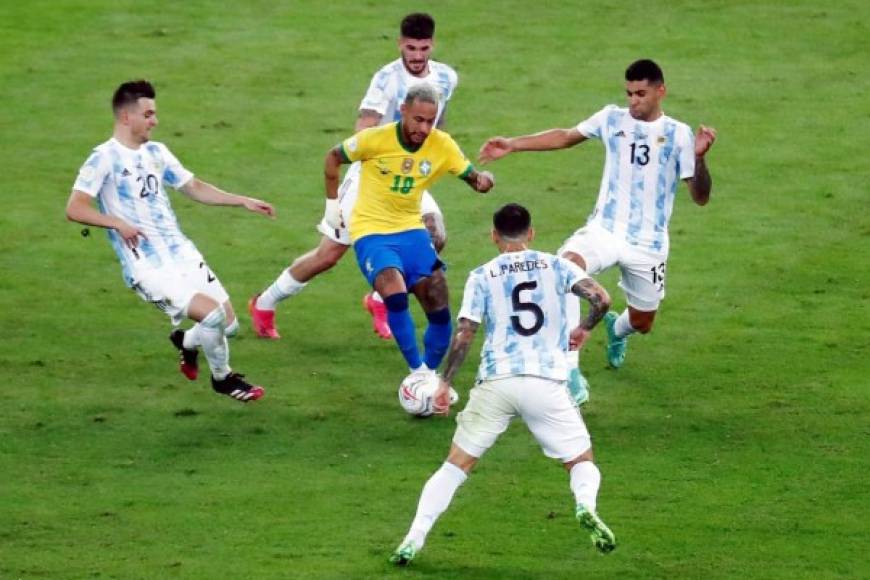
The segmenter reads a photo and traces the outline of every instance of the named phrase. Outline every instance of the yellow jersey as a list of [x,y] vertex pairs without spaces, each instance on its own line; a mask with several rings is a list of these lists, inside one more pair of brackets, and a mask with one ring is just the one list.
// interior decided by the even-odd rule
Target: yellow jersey
[[371,234],[389,234],[424,227],[421,217],[421,199],[424,190],[446,173],[463,178],[474,169],[450,135],[434,128],[417,150],[403,141],[399,122],[366,129],[342,142],[339,150],[347,162],[361,161],[359,193],[351,214],[349,231],[352,242]]

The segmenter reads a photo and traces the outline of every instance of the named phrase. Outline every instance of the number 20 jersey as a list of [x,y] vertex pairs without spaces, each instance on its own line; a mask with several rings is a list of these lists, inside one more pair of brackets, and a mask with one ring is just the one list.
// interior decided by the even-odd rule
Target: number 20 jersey
[[486,331],[477,380],[488,380],[510,376],[529,375],[560,381],[566,380],[568,375],[566,353],[573,322],[568,317],[568,300],[577,300],[571,293],[571,287],[588,276],[583,270],[568,260],[543,252],[526,250],[502,254],[471,272],[465,286],[462,305],[458,316],[481,324]]
[[118,217],[141,230],[147,238],[139,238],[138,248],[130,249],[115,229],[107,229],[111,244],[122,265],[123,276],[128,285],[132,284],[133,271],[143,267],[156,268],[196,258],[199,254],[192,242],[181,232],[164,185],[177,189],[185,185],[193,176],[162,143],[150,141],[133,151],[113,138],[96,147],[80,169],[73,188],[96,198],[101,213]]

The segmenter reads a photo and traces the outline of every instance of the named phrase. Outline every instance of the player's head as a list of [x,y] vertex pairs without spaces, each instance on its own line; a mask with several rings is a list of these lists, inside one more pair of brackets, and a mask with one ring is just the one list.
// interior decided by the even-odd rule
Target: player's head
[[661,69],[654,61],[647,59],[641,59],[632,63],[625,71],[626,91],[631,116],[638,120],[653,121],[661,115],[661,101],[666,93],[663,73]]
[[521,205],[516,203],[509,203],[497,210],[493,216],[492,240],[502,249],[508,245],[520,244],[524,246],[534,238],[534,230],[531,225],[531,217],[529,211]]
[[124,82],[116,90],[112,99],[112,106],[117,126],[123,129],[133,141],[139,143],[144,143],[149,140],[151,131],[158,123],[156,112],[156,92],[153,86],[146,80]]
[[398,43],[404,66],[409,73],[415,76],[424,76],[428,71],[429,58],[434,45],[434,36],[435,24],[434,19],[427,13],[413,13],[406,16],[402,21],[400,27],[400,37]]
[[410,88],[400,108],[402,117],[401,124],[404,138],[411,144],[417,146],[422,145],[434,127],[438,111],[439,96],[435,88],[425,82]]

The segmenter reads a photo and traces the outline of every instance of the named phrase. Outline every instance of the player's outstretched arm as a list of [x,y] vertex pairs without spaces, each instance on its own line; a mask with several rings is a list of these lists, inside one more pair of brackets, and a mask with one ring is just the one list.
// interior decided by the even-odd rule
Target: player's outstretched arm
[[571,147],[587,139],[582,133],[575,128],[567,129],[560,129],[556,128],[533,134],[509,138],[501,137],[494,137],[485,142],[479,153],[479,161],[484,164],[494,161],[511,153],[523,151],[542,151],[563,149]]
[[698,129],[695,139],[695,171],[694,176],[686,180],[692,198],[697,204],[702,206],[708,203],[712,187],[712,178],[706,165],[705,156],[715,141],[716,137],[716,130],[702,125]]
[[93,198],[82,191],[72,190],[66,209],[66,216],[68,220],[83,224],[117,230],[129,248],[135,248],[138,244],[138,240],[140,236],[147,239],[146,235],[138,228],[117,217],[101,213],[93,205]]
[[571,290],[576,295],[587,301],[590,307],[586,318],[570,333],[569,346],[571,350],[579,350],[588,338],[590,332],[601,320],[610,308],[611,300],[606,290],[592,278],[585,278],[574,285]]
[[195,201],[208,205],[236,206],[241,207],[253,212],[269,216],[274,216],[274,207],[270,204],[258,199],[226,192],[209,183],[194,177],[180,188],[182,192]]
[[442,380],[433,397],[436,413],[445,415],[449,412],[450,394],[449,389],[456,374],[463,363],[473,342],[479,324],[465,318],[460,318],[452,339]]
[[476,191],[482,193],[488,192],[495,184],[495,179],[493,174],[487,171],[479,172],[473,169],[469,173],[462,178],[465,181]]

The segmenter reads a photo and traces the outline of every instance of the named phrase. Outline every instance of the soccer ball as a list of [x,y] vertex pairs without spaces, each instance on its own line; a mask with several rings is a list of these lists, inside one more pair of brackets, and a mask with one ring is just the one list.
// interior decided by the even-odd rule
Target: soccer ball
[[[439,385],[440,379],[436,372],[414,372],[407,376],[400,384],[398,390],[398,398],[401,406],[407,413],[420,417],[428,417],[434,414],[434,405],[433,396]],[[451,387],[450,392],[450,404],[452,405],[459,400],[459,394]]]

